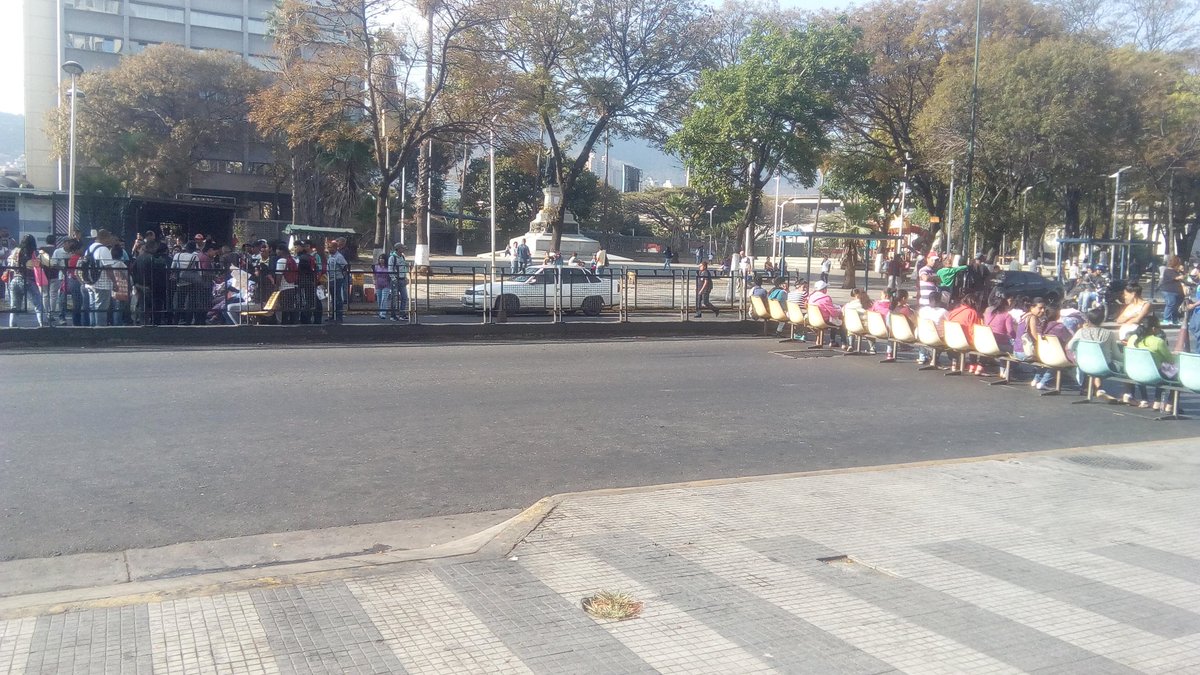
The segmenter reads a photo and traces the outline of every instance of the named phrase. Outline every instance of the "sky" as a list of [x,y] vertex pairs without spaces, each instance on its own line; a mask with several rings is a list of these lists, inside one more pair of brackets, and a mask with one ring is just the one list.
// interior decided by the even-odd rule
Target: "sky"
[[[23,33],[22,9],[25,2],[51,0],[0,0],[0,45],[4,45],[5,58],[3,59],[4,67],[0,67],[0,112],[14,113],[19,114],[23,113]],[[844,7],[851,4],[850,0],[784,0],[779,3],[784,8],[796,8],[808,10]]]

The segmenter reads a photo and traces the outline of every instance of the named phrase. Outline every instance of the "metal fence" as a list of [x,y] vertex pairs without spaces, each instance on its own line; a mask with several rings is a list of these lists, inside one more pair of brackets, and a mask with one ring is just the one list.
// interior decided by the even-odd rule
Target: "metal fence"
[[[380,269],[354,264],[342,280],[300,271],[288,275],[269,273],[269,281],[236,269],[177,269],[154,267],[141,271],[121,266],[103,269],[96,278],[86,279],[80,270],[52,270],[43,287],[31,272],[0,266],[6,280],[0,292],[0,327],[28,327],[53,324],[72,326],[169,325],[223,325],[247,323],[313,324],[342,319],[346,315],[374,315],[381,319],[420,321],[421,315],[442,314],[476,315],[485,322],[530,314],[549,314],[557,321],[568,315],[603,315],[626,321],[637,315],[676,315],[687,321],[696,304],[696,269],[653,269],[641,267],[607,267],[596,272],[580,267],[550,268],[514,273],[498,266],[491,275],[486,265],[439,265],[411,270],[400,293],[396,279]],[[740,278],[716,277],[710,300],[724,310],[741,310],[746,286]],[[252,294],[241,292],[254,281]]]

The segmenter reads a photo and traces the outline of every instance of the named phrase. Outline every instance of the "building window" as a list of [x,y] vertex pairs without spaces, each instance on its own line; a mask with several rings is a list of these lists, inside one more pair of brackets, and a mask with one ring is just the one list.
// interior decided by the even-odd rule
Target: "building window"
[[121,52],[123,42],[122,38],[67,32],[66,37],[68,46],[75,49],[116,54]]
[[202,11],[192,10],[190,19],[193,26],[200,26],[227,30],[238,31],[242,31],[242,18],[238,16],[225,15],[206,12]]
[[148,4],[136,2],[129,2],[129,16],[140,18],[179,23],[184,22],[184,11],[181,9]]
[[16,211],[16,199],[14,195],[0,195],[0,212],[12,212]]
[[64,7],[80,10],[112,14],[120,14],[120,0],[65,0]]
[[132,40],[125,44],[125,53],[130,55],[140,53],[151,46],[160,43],[146,41]]

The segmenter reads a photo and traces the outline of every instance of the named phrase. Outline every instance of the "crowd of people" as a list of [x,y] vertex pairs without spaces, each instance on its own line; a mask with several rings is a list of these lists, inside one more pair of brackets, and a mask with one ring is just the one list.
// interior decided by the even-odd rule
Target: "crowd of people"
[[[940,256],[927,256],[918,269],[915,306],[910,303],[907,289],[886,287],[873,300],[865,290],[853,289],[846,305],[836,305],[828,293],[828,282],[823,278],[811,284],[804,279],[793,283],[779,276],[770,291],[763,287],[763,278],[755,278],[750,295],[796,305],[805,315],[813,305],[829,327],[831,347],[848,351],[854,348],[843,324],[846,312],[855,312],[866,326],[868,311],[878,312],[890,323],[892,314],[902,316],[915,331],[920,318],[930,321],[943,339],[946,322],[959,323],[968,337],[976,324],[990,328],[1002,352],[1030,372],[1030,386],[1041,391],[1053,386],[1054,369],[1038,366],[1036,346],[1043,335],[1057,337],[1073,364],[1079,342],[1098,342],[1115,373],[1121,371],[1122,346],[1149,350],[1164,377],[1171,381],[1177,374],[1176,352],[1192,350],[1200,354],[1200,267],[1185,275],[1178,257],[1166,263],[1179,285],[1171,292],[1179,296],[1172,324],[1161,323],[1138,283],[1125,284],[1120,311],[1114,319],[1115,328],[1106,327],[1106,309],[1082,297],[1077,301],[1050,302],[1041,297],[1005,297],[999,294],[955,293],[952,285],[965,269],[973,269],[984,279],[993,270],[980,258],[963,267],[940,266]],[[1161,387],[1150,397],[1145,386],[1128,384],[1118,398],[1105,391],[1100,383],[1094,383],[1098,397],[1171,413],[1170,406],[1163,400]],[[996,376],[1001,366],[994,360],[974,354],[965,360],[964,372],[982,376]],[[939,352],[919,344],[915,346],[918,364],[932,363]],[[1164,328],[1187,322],[1173,345],[1168,343]],[[905,346],[892,340],[887,344],[886,361],[896,360],[897,349]],[[877,350],[872,338],[864,337],[872,354]],[[1076,378],[1080,388],[1088,386],[1082,375]],[[947,368],[957,370],[958,362],[952,358]],[[787,324],[780,323],[776,331],[781,335]]]
[[[32,235],[25,235],[3,258],[2,272],[10,327],[15,326],[23,312],[31,315],[37,326],[188,325],[238,324],[248,320],[294,324],[343,323],[350,289],[350,265],[343,252],[347,245],[345,239],[282,241],[259,240],[235,248],[198,234],[189,239],[172,236],[161,240],[153,229],[137,235],[131,246],[103,228],[86,244],[78,237],[57,238],[50,234],[40,248]],[[403,245],[397,244],[389,255],[381,256],[374,272],[380,320],[408,321],[407,285],[409,268]]]

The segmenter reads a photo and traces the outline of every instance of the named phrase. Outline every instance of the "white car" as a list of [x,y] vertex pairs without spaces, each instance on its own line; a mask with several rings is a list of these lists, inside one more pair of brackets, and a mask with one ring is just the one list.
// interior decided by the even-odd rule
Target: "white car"
[[526,309],[550,309],[554,307],[559,284],[561,279],[561,306],[564,311],[580,310],[588,316],[598,315],[606,307],[611,307],[619,302],[620,283],[616,278],[598,276],[589,270],[579,267],[538,266],[516,276],[505,276],[493,283],[489,295],[487,283],[476,285],[465,290],[461,300],[463,306],[481,310],[490,296],[493,308],[498,311],[502,306],[507,314]]

